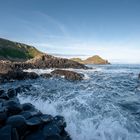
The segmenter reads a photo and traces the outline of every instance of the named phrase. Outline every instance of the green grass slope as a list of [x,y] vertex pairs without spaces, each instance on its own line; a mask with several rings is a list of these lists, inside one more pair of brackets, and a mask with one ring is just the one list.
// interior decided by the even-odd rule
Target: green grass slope
[[33,58],[42,54],[42,52],[41,52],[35,48],[35,47],[20,43],[16,42],[15,42],[1,38],[0,39],[0,60],[4,60],[19,61],[25,61],[29,59]]

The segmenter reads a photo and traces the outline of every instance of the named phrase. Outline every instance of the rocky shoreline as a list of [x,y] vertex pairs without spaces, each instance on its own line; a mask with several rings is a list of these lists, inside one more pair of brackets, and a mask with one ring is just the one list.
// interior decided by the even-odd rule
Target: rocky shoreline
[[[0,139],[5,140],[71,140],[69,134],[65,131],[66,123],[63,116],[56,116],[54,117],[48,114],[44,114],[38,110],[31,104],[30,103],[20,104],[20,102],[17,96],[19,92],[20,93],[28,88],[23,86],[14,89],[10,89],[6,90],[0,89]],[[43,55],[36,58],[35,58],[25,62],[0,61],[0,84],[3,84],[9,82],[13,82],[17,80],[26,80],[30,79],[58,77],[63,77],[68,80],[73,81],[78,81],[83,79],[84,75],[72,71],[57,69],[53,71],[49,74],[44,74],[38,75],[37,73],[31,72],[26,72],[23,70],[28,69],[34,69],[57,68],[72,68],[83,69],[87,69],[89,68],[84,65],[67,59],[58,58],[51,56],[47,55]]]
[[61,116],[56,116],[54,117],[48,114],[44,114],[42,113],[38,110],[30,103],[28,103],[20,104],[19,100],[16,95],[24,90],[24,86],[22,87],[14,88],[6,90],[0,89],[0,139],[5,140],[71,140],[69,134],[65,131],[66,123],[63,117]]
[[[30,86],[23,86],[22,84],[22,86],[5,90],[4,89],[0,89],[0,139],[5,140],[71,140],[70,136],[69,135],[65,130],[66,126],[66,123],[63,116],[56,116],[54,117],[48,114],[44,114],[35,108],[35,106],[30,103],[27,103],[21,104],[17,96],[19,94],[20,94],[25,91],[29,91],[30,90]],[[34,79],[41,78],[49,78],[53,77],[55,78],[64,76],[63,77],[67,80],[74,81],[78,80],[83,80],[84,75],[72,71],[66,70],[56,69],[49,74],[45,73],[45,74],[38,75],[37,73],[31,72],[27,72],[20,70],[15,70],[0,74],[0,83],[15,82],[13,81],[20,80]]]
[[[25,90],[29,88],[22,86],[23,87],[18,87],[14,89],[10,89],[6,90],[0,89],[0,139],[5,140],[72,140],[66,131],[65,132],[66,122],[62,116],[56,116],[54,117],[48,114],[44,114],[38,110],[30,103],[21,104],[17,96],[19,94]],[[27,61],[11,61],[7,54],[6,59],[0,60],[0,84],[4,84],[8,82],[13,82],[19,80],[24,80],[42,78],[58,78],[62,77],[70,81],[76,81],[83,80],[84,75],[82,74],[67,70],[61,70],[61,68],[88,69],[88,67],[84,65],[74,61],[67,59],[55,57],[50,55],[37,52],[40,54],[32,58],[34,59],[27,59]],[[23,71],[29,69],[45,69],[47,68],[53,68],[57,69],[48,74],[43,74],[39,75],[36,73]],[[9,48],[15,49],[13,47],[18,45],[20,47],[16,48],[17,50],[21,52],[20,48],[24,49],[24,53],[28,52],[26,45],[14,43],[10,42],[13,46],[8,47],[5,49],[11,49]],[[28,47],[34,50],[36,49],[32,47]],[[15,56],[13,60],[18,60]],[[0,47],[4,50],[3,46]]]
[[67,68],[84,69],[88,69],[88,67],[84,65],[77,62],[74,62],[74,61],[62,58],[54,57],[50,55],[45,54],[43,55],[42,55],[38,57],[34,58],[24,62],[17,62],[5,61],[1,60],[0,63],[0,73],[6,73],[10,71],[16,70],[31,69],[38,69],[55,68]]
[[53,78],[62,77],[66,79],[66,80],[73,81],[78,81],[83,80],[84,76],[83,74],[77,73],[73,71],[66,70],[56,69],[57,70],[53,70],[50,74],[45,73],[45,74],[38,75],[37,73],[33,72],[26,72],[21,70],[17,70],[9,71],[8,73],[0,74],[0,83],[12,82],[18,80],[26,80],[30,79],[45,78],[45,79],[48,78],[55,77]]

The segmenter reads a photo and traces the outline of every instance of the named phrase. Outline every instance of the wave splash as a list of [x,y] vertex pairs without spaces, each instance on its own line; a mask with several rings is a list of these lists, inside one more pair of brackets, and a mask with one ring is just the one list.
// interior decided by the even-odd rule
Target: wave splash
[[[59,114],[65,117],[67,124],[67,130],[71,136],[73,140],[136,140],[140,140],[140,95],[139,97],[140,91],[139,89],[140,85],[137,76],[139,72],[140,66],[118,66],[113,65],[109,66],[93,66],[98,69],[85,71],[83,70],[74,70],[85,74],[88,78],[80,82],[76,82],[72,83],[62,78],[57,79],[53,78],[49,79],[40,79],[33,81],[30,80],[19,83],[20,84],[31,84],[31,91],[25,92],[19,95],[20,100],[22,103],[26,102],[30,102],[36,106],[40,110],[44,113],[50,114],[55,116]],[[16,86],[18,84],[14,82],[12,86]],[[12,85],[6,85],[7,87]]]

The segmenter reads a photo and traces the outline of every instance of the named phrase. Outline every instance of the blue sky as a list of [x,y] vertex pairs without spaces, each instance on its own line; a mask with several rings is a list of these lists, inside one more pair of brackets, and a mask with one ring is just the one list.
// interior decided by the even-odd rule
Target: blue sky
[[35,45],[39,49],[46,52],[58,55],[73,57],[74,56],[83,58],[97,54],[112,62],[131,63],[140,63],[140,0],[0,0],[0,37],[6,38],[12,40],[23,42],[28,44]]

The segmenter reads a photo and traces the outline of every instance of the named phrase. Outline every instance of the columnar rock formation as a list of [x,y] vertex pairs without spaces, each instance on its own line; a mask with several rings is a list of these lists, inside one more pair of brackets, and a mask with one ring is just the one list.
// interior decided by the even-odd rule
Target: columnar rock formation
[[22,86],[14,89],[10,89],[6,90],[0,89],[0,139],[3,140],[71,140],[71,139],[67,132],[65,131],[66,123],[63,117],[61,116],[56,116],[54,117],[48,114],[44,114],[42,113],[38,110],[30,103],[28,103],[20,104],[18,97],[17,99],[17,94],[21,92],[27,87]]

